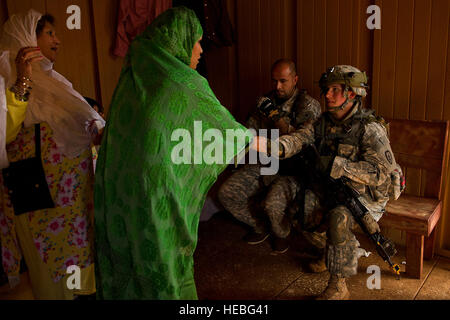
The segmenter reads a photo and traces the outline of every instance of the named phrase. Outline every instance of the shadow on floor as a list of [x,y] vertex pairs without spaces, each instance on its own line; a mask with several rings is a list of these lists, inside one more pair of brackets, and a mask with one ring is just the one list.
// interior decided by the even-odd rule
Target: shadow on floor
[[[257,245],[249,245],[242,240],[248,229],[224,211],[213,216],[210,220],[200,223],[198,244],[195,254],[195,276],[199,300],[312,300],[325,289],[329,276],[328,272],[314,274],[307,272],[306,264],[317,255],[299,233],[294,233],[289,250],[283,254],[274,254],[269,240]],[[405,266],[402,262],[406,260],[404,248],[398,248],[398,253],[393,261],[402,267],[402,275],[399,281],[389,267],[377,254],[371,243],[361,234],[357,234],[361,247],[373,253],[367,257],[359,258],[358,274],[347,281],[352,300],[381,300],[450,299],[450,260],[439,257],[424,262],[422,279],[411,279],[404,274]],[[366,272],[370,266],[378,266],[381,272],[380,289],[369,289],[367,283],[376,285],[371,273]]]
[[[248,229],[225,212],[214,215],[210,220],[199,223],[199,239],[194,258],[195,266],[195,278],[199,300],[311,300],[325,288],[329,277],[328,272],[314,274],[307,272],[306,264],[317,255],[300,235],[294,235],[289,250],[283,254],[273,254],[269,240],[257,245],[249,245],[242,240]],[[376,253],[359,259],[358,275],[350,278],[347,283],[351,295],[350,300],[450,300],[450,260],[442,257],[436,257],[432,260],[424,262],[422,279],[410,279],[403,274],[399,281],[386,264]],[[33,296],[29,282],[28,274],[25,272],[21,274],[21,285],[10,291],[8,284],[0,287],[0,300],[32,300]],[[379,266],[381,273],[380,289],[368,290],[367,283],[372,274],[367,272],[369,266]],[[356,234],[362,248],[374,252],[374,249],[364,235]],[[399,252],[393,262],[400,264],[404,272],[405,253],[403,248],[399,248]]]

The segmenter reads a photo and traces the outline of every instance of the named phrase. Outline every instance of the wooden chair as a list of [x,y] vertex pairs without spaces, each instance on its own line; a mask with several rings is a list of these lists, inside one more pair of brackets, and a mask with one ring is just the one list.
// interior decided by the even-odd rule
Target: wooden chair
[[[422,277],[423,259],[431,259],[434,254],[435,228],[441,215],[443,191],[443,181],[447,169],[444,159],[447,152],[447,143],[449,127],[449,121],[394,120],[388,120],[391,146],[397,162],[401,165],[402,169],[407,172],[409,168],[422,169],[422,184],[421,191],[414,194],[403,193],[398,200],[388,202],[385,213],[379,222],[382,227],[388,227],[402,230],[406,232],[406,274],[411,277],[420,279]],[[406,174],[406,183],[408,187],[408,174]]]

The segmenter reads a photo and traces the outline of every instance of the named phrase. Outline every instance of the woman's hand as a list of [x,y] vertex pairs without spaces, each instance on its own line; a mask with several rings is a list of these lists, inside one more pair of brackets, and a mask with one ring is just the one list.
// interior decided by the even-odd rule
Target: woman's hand
[[101,145],[104,129],[105,128],[103,128],[99,130],[97,135],[94,137],[93,142],[94,146],[96,146]]
[[31,80],[32,72],[32,63],[42,60],[43,56],[40,51],[39,47],[25,47],[20,49],[16,57],[15,61],[16,65],[17,77],[16,84],[24,83],[24,80]]
[[250,146],[250,149],[252,149],[255,151],[263,153],[267,153],[267,142],[268,142],[267,138],[266,138],[262,136],[255,136]]
[[103,135],[104,127],[100,127],[99,122],[99,120],[95,119],[94,119],[87,123],[86,129],[89,133],[91,137],[91,140],[94,145],[100,145],[102,140]]

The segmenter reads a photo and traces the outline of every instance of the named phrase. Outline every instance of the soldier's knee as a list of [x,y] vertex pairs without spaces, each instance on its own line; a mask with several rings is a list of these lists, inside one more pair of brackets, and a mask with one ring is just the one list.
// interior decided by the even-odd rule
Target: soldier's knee
[[233,190],[233,185],[232,181],[228,180],[221,185],[218,191],[218,193],[217,195],[220,202],[224,205],[225,205],[231,201],[232,201],[233,197],[233,193],[230,191]]
[[281,204],[273,201],[267,201],[267,198],[263,203],[264,212],[265,212],[270,219],[273,219],[278,216],[282,213],[284,212],[284,208],[282,208]]
[[264,209],[269,216],[277,215],[285,211],[287,204],[288,199],[286,194],[285,189],[281,184],[276,184],[271,187],[268,193],[263,204]]
[[350,231],[349,218],[347,213],[343,207],[337,207],[329,212],[328,217],[328,239],[331,244],[335,245],[339,245],[344,243],[348,239],[348,235]]

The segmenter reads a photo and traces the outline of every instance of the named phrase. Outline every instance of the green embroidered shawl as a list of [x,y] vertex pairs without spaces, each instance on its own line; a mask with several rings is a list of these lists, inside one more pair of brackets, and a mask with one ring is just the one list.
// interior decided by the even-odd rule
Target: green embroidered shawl
[[[247,129],[235,121],[231,114],[221,105],[210,88],[206,79],[189,67],[192,48],[202,34],[202,28],[193,11],[184,7],[177,7],[163,12],[131,45],[112,102],[97,163],[95,187],[96,275],[98,297],[102,299],[197,299],[193,270],[193,254],[196,247],[199,217],[207,192],[233,157],[245,147],[251,136]],[[207,145],[222,159],[221,164],[194,164],[195,159]],[[202,142],[202,136],[194,133],[194,121],[200,121],[203,131],[216,128],[214,140]],[[177,164],[172,161],[173,154],[181,154],[192,163]],[[171,141],[173,131],[180,128],[186,130],[175,141]],[[189,149],[180,147],[180,141],[187,142],[190,136],[194,139]],[[227,129],[238,130],[237,139],[225,133]],[[233,150],[227,157],[225,150]]]

